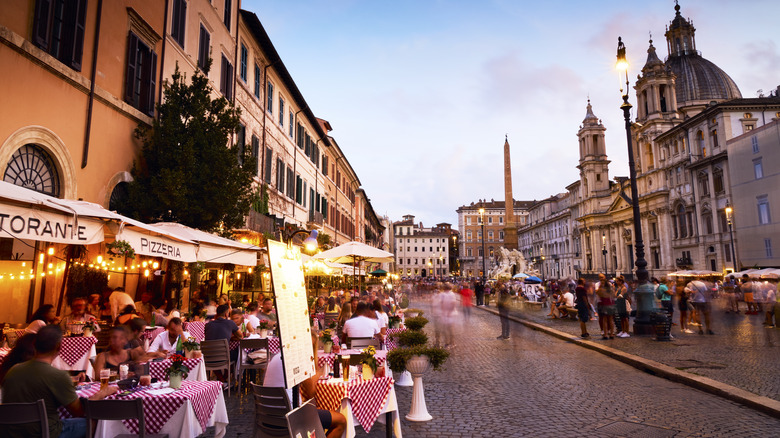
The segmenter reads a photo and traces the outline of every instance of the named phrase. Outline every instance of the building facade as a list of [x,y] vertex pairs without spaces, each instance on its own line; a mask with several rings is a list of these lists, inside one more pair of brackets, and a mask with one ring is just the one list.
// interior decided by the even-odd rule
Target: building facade
[[405,215],[402,221],[393,223],[393,251],[396,262],[396,272],[404,278],[435,278],[440,279],[451,275],[450,266],[450,243],[453,235],[449,224],[440,224],[434,227],[426,228],[422,223],[416,224],[413,215]]
[[[481,200],[477,202],[461,206],[456,210],[458,214],[458,242],[460,275],[464,277],[483,277],[483,264],[488,271],[495,262],[495,256],[497,252],[503,245],[506,222],[505,216],[506,212],[504,201],[488,201]],[[516,224],[520,229],[528,223],[528,209],[534,202],[514,200],[514,212]],[[483,240],[483,221],[485,234]]]
[[534,266],[544,278],[556,278],[575,277],[577,273],[579,254],[576,253],[572,234],[572,218],[569,206],[570,193],[562,193],[532,204],[528,210],[528,219],[526,225],[518,230],[519,249],[528,262]]

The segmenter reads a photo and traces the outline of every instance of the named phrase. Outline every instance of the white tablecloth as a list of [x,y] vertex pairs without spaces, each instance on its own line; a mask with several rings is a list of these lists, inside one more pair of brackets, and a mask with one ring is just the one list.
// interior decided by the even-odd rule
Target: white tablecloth
[[[201,427],[198,421],[190,400],[187,400],[162,428],[159,433],[166,434],[171,438],[192,438],[196,437],[204,432]],[[226,427],[229,422],[224,396],[224,392],[220,391],[216,399],[216,406],[209,420],[208,426],[216,426],[215,437],[220,438],[224,437],[226,432]],[[112,438],[120,434],[126,434],[131,433],[125,426],[121,420],[101,420],[98,424],[95,438]]]

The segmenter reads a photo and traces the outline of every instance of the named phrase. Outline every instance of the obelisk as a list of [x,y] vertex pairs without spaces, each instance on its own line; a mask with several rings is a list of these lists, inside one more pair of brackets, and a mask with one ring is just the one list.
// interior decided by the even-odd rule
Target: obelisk
[[514,202],[512,190],[511,162],[510,155],[510,147],[508,141],[508,137],[506,137],[504,147],[504,168],[505,190],[505,222],[503,246],[510,251],[518,248],[518,238],[517,225],[514,210]]

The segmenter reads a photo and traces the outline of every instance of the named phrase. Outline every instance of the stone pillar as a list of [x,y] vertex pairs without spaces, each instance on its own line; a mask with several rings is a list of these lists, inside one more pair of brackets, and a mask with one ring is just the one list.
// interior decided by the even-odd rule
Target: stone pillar
[[511,164],[510,155],[510,147],[507,138],[504,145],[504,171],[505,193],[505,222],[503,246],[509,250],[518,249],[518,241],[517,222],[514,213],[514,203],[512,189]]

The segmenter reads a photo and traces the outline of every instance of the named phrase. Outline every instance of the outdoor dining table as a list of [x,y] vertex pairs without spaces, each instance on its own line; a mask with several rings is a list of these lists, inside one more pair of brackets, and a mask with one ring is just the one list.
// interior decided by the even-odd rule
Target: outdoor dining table
[[0,347],[0,364],[1,366],[4,361],[9,352],[10,352],[11,348],[2,347],[1,349]]
[[[391,438],[394,433],[397,438],[402,438],[401,425],[393,378],[389,376],[364,380],[355,373],[351,373],[350,381],[345,381],[341,378],[322,379],[318,381],[316,399],[319,409],[338,411],[347,418],[347,426],[343,436],[347,438],[353,438],[355,434],[355,420],[361,425],[365,432],[369,433],[377,419],[386,424],[387,436]],[[385,418],[380,418],[382,413],[386,413]]]
[[[321,349],[318,352],[318,364],[321,368],[326,365],[332,369],[336,353],[325,353]],[[378,365],[382,366],[386,362],[387,350],[377,350],[374,356],[377,361]],[[357,349],[344,349],[338,354],[342,355],[357,356],[361,354],[361,350]]]
[[[269,353],[272,355],[280,352],[281,346],[279,337],[267,336]],[[230,350],[234,350],[239,349],[240,341],[231,340],[229,343]],[[261,339],[260,335],[254,334],[247,337],[246,339]]]
[[59,354],[52,362],[52,366],[58,369],[67,371],[78,370],[84,370],[87,376],[91,376],[93,372],[92,364],[89,359],[96,356],[96,350],[97,338],[93,337],[76,336],[74,337],[67,337],[63,338]]
[[[224,436],[229,421],[221,383],[214,381],[184,381],[178,390],[167,387],[167,382],[159,388],[152,387],[138,388],[127,395],[115,394],[106,398],[107,400],[116,399],[124,400],[142,398],[147,433],[159,433],[166,434],[170,437],[193,438],[203,433],[210,426],[216,426],[215,437],[220,438]],[[138,421],[129,420],[99,420],[95,438],[106,438],[128,433],[138,434]],[[96,383],[76,391],[80,397],[90,397],[100,389],[100,384]],[[61,418],[70,418],[69,413],[61,406],[58,411]]]
[[183,325],[183,329],[189,333],[196,341],[201,342],[205,339],[205,321],[193,321],[191,322],[185,322]]
[[397,348],[397,338],[392,335],[397,335],[408,330],[405,328],[389,328],[386,332],[386,340],[385,345],[387,350],[392,350]]
[[[206,372],[202,357],[197,358],[187,359],[183,361],[183,365],[189,369],[188,375],[185,381],[206,381],[207,379]],[[166,359],[161,361],[149,360],[149,374],[152,378],[156,378],[161,381],[167,379],[166,371],[172,364],[172,359]]]

